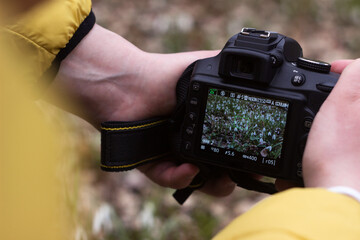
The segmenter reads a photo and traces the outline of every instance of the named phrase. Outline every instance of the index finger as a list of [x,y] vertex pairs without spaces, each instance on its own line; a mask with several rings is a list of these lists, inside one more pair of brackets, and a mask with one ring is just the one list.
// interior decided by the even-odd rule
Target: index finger
[[341,59],[343,60],[337,60],[331,63],[332,67],[331,66],[331,71],[337,73],[341,74],[346,67],[355,60],[345,59]]

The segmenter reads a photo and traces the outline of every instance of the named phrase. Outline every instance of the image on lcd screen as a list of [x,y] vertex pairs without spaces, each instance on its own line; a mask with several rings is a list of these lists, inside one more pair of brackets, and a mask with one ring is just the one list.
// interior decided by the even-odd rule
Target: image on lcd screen
[[282,150],[289,106],[289,102],[281,100],[274,99],[217,89],[209,89],[208,98],[204,117],[203,130],[201,138],[201,149],[205,150],[205,146],[210,146],[218,148],[232,150],[243,154],[270,159],[280,159]]

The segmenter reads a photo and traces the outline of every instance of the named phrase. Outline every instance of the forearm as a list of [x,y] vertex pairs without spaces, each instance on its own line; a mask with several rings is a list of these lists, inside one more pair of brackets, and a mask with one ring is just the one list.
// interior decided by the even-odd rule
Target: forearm
[[[61,64],[58,74],[47,94],[46,99],[64,109],[78,115],[98,127],[100,122],[113,120],[120,121],[132,121],[157,116],[169,115],[176,105],[175,90],[177,80],[183,71],[189,64],[197,59],[215,55],[218,52],[208,51],[171,54],[153,54],[142,51],[118,35],[97,25],[96,24],[90,32]],[[55,100],[54,96],[58,96],[59,100]]]
[[[139,59],[143,58],[146,54],[119,36],[97,25],[89,32],[89,33],[61,64],[58,74],[51,86],[47,95],[47,100],[81,117],[86,119],[93,124],[101,122],[104,115],[105,106],[110,105],[113,101],[120,103],[119,109],[128,102],[133,100],[126,98],[130,96],[130,92],[138,92],[140,86],[127,86],[139,71],[141,71],[141,67]],[[106,112],[106,116],[111,115]],[[58,97],[55,100],[54,96]]]

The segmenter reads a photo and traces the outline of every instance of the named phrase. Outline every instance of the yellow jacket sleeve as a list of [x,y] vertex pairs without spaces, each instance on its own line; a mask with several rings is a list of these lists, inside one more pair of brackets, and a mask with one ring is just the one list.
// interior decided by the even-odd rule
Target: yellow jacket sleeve
[[249,211],[236,219],[213,239],[220,240],[224,239],[229,240],[274,240],[335,240],[342,239],[351,240],[360,239],[360,203],[350,197],[344,195],[331,192],[324,189],[295,189],[277,194],[259,203]]
[[48,0],[39,4],[23,15],[12,24],[5,27],[4,32],[11,41],[12,48],[16,50],[18,54],[24,57],[23,62],[18,65],[22,67],[28,67],[25,72],[34,79],[38,79],[43,76],[45,72],[51,69],[56,72],[61,62],[67,55],[90,30],[95,23],[95,18],[91,10],[91,0]]

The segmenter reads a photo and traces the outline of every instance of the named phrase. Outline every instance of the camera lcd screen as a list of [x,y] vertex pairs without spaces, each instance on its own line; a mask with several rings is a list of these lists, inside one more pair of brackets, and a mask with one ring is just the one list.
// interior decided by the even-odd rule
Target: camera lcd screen
[[277,163],[281,156],[284,139],[284,134],[286,126],[289,107],[289,102],[286,101],[219,89],[209,89],[207,102],[205,112],[200,149],[203,151],[212,152],[216,154],[225,155],[236,158],[245,159],[256,162],[273,166],[277,166]]

